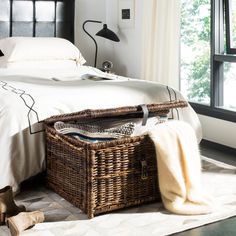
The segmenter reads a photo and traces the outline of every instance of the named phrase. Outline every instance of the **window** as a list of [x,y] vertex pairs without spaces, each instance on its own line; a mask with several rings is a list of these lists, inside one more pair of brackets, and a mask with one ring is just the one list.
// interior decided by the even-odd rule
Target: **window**
[[226,49],[228,54],[235,54],[236,52],[236,23],[236,0],[227,0],[225,6],[226,16],[225,14],[226,22],[226,37],[227,47]]
[[222,107],[229,110],[236,111],[236,103],[235,99],[236,99],[235,95],[236,91],[236,63],[232,63],[226,62],[224,64],[224,76],[223,89],[224,87],[223,96],[223,102]]
[[182,0],[181,17],[181,91],[188,99],[195,110],[201,114],[236,122],[236,0]]
[[181,16],[181,90],[183,94],[187,97],[189,101],[200,103],[208,105],[210,104],[210,40],[211,36],[210,34],[211,12],[211,7],[210,0],[182,0]]

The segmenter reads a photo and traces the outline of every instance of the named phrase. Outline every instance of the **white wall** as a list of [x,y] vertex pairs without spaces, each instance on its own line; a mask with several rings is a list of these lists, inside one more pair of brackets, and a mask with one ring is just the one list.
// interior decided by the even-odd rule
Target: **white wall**
[[118,74],[122,75],[136,78],[140,78],[141,61],[141,57],[142,29],[142,5],[144,1],[140,0],[135,0],[135,10],[134,23],[133,27],[127,28],[119,28],[118,23],[118,16],[119,12],[118,8],[119,0],[107,0],[107,15],[106,19],[108,24],[114,29],[118,28],[118,35],[121,41],[115,44],[111,42],[108,42],[110,45],[109,49],[113,48],[113,58],[110,59],[114,62],[114,69]]
[[[114,71],[118,74],[126,76],[138,78],[140,77],[141,58],[141,53],[142,31],[141,33],[142,25],[142,8],[143,0],[135,0],[135,22],[133,28],[119,29],[118,24],[118,0],[76,0],[76,19],[75,44],[80,48],[83,55],[87,61],[87,65],[93,65],[94,59],[94,44],[90,38],[83,32],[82,25],[85,20],[90,19],[100,20],[108,24],[108,28],[114,31],[119,37],[121,41],[118,43],[104,39],[95,36],[97,41],[99,50],[98,55],[98,68],[104,60],[111,60],[114,65]],[[87,24],[86,28],[93,36],[101,27],[101,25]]]
[[[95,46],[94,43],[82,29],[83,22],[86,20],[96,20],[100,21],[105,22],[106,18],[106,0],[76,0],[75,9],[75,44],[80,50],[87,62],[87,65],[94,65]],[[95,37],[98,44],[98,66],[105,57],[107,49],[104,46],[104,39],[100,37]],[[101,28],[102,30],[102,24],[88,23],[86,25],[86,29],[91,35],[95,35]]]
[[203,128],[203,138],[207,140],[225,145],[234,148],[236,148],[236,124],[232,122],[225,121],[223,120],[210,117],[201,115],[198,115]]

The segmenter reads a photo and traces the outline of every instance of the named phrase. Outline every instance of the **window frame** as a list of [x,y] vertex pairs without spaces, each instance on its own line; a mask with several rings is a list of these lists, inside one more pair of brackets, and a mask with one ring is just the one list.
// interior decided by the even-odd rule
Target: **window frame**
[[[226,62],[236,63],[236,55],[230,55],[224,53],[224,14],[227,15],[226,8],[230,0],[211,0],[211,48],[210,69],[211,73],[210,78],[210,92],[211,90],[210,99],[210,105],[206,105],[194,102],[190,102],[190,104],[197,113],[203,115],[221,119],[233,122],[236,122],[236,112],[222,108],[224,103],[223,99],[224,85],[224,78],[223,63]],[[234,53],[236,54],[236,48]],[[230,8],[227,9],[230,10]]]

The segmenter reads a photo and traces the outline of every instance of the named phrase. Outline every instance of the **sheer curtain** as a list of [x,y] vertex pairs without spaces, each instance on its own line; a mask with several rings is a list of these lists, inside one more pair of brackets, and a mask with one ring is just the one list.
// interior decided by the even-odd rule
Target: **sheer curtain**
[[171,86],[174,88],[179,89],[179,65],[180,31],[180,12],[181,0],[145,0],[143,4],[143,32],[142,59],[141,78],[145,80],[154,81],[167,85]]

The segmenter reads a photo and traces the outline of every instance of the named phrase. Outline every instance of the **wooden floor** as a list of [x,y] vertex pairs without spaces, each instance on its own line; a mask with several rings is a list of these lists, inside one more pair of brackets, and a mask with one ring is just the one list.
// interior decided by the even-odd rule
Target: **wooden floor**
[[[233,217],[228,219],[218,222],[207,225],[190,230],[179,233],[172,235],[179,236],[236,236],[236,217]],[[213,158],[222,162],[224,162],[228,164],[236,166],[236,155],[232,151],[220,150],[219,150],[212,145],[206,144],[206,143],[201,145],[201,154],[207,157]]]

